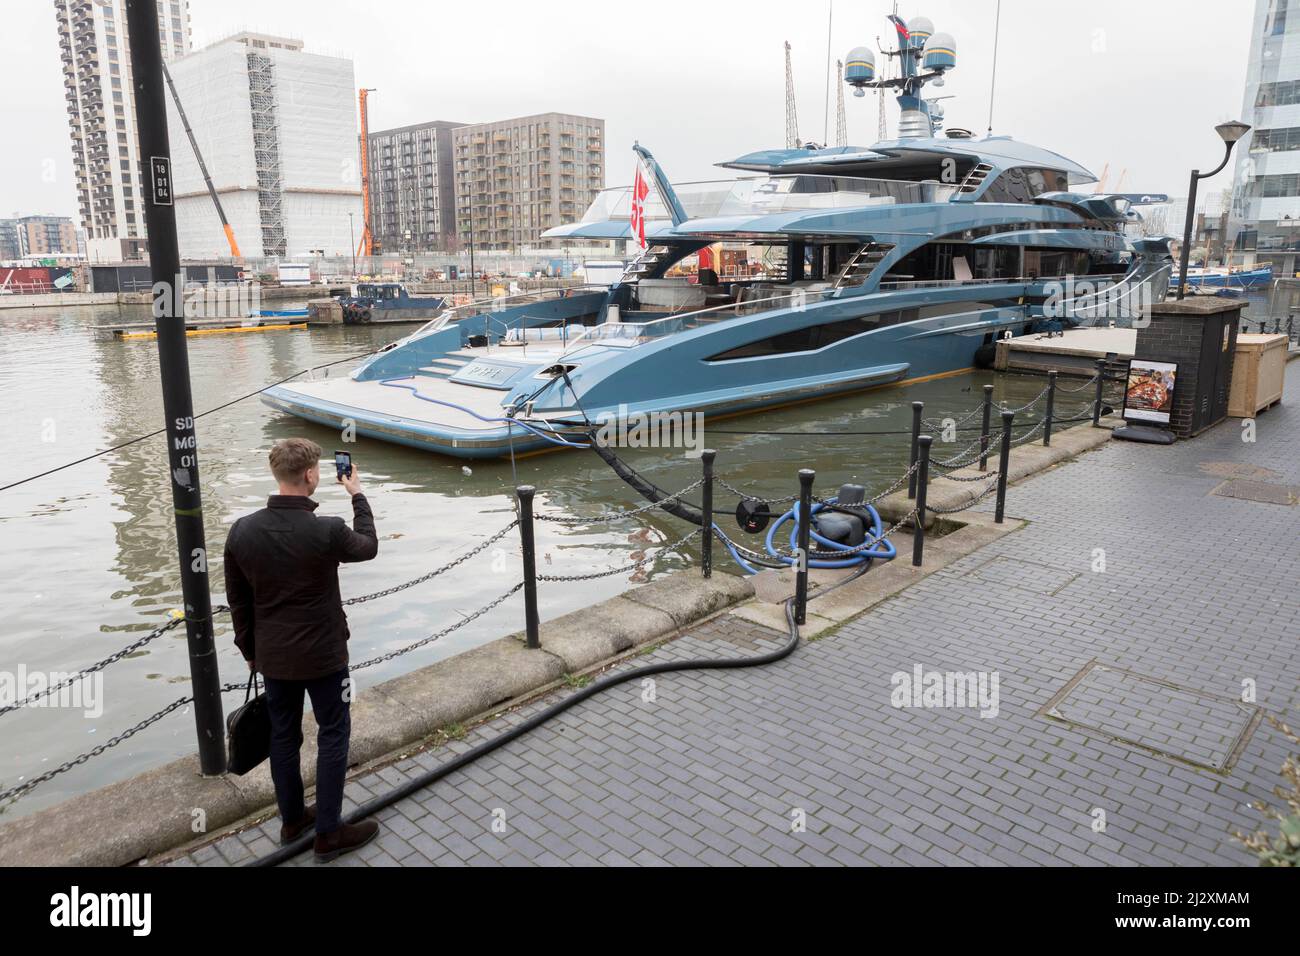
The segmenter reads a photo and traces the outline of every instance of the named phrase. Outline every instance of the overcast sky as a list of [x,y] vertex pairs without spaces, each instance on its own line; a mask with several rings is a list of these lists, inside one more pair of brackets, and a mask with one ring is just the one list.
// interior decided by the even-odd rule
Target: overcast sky
[[[358,84],[377,88],[370,100],[372,130],[435,119],[474,122],[552,110],[602,117],[607,123],[607,184],[620,184],[632,176],[634,139],[649,147],[674,181],[728,176],[711,164],[760,148],[784,145],[783,40],[792,42],[800,134],[821,142],[825,129],[828,0],[725,0],[624,4],[606,0],[435,0],[190,0],[195,47],[245,28],[302,38],[309,50],[352,57]],[[1216,166],[1223,150],[1212,126],[1240,115],[1255,0],[1003,0],[992,130],[1060,152],[1100,174],[1109,163],[1111,191],[1125,169],[1122,190],[1184,194],[1190,168]],[[77,214],[53,4],[47,0],[5,0],[0,49],[5,150],[0,150],[0,214]],[[948,124],[983,132],[988,125],[996,0],[921,0],[899,4],[902,17],[924,14],[956,40],[958,63],[944,90]],[[835,0],[831,57],[841,58],[855,45],[892,40],[887,0]],[[866,146],[876,140],[877,102],[874,93],[860,100],[847,95],[849,143]],[[1230,170],[1201,187],[1207,192],[1231,186]],[[830,138],[835,138],[834,88],[830,93]],[[891,98],[887,108],[892,132],[898,109]]]

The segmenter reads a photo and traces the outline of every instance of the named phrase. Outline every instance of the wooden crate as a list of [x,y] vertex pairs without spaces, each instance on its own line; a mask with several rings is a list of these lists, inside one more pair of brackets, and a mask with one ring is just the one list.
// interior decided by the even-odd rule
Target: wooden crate
[[1229,400],[1228,416],[1240,418],[1249,418],[1281,400],[1287,359],[1288,337],[1282,334],[1239,334],[1237,338]]

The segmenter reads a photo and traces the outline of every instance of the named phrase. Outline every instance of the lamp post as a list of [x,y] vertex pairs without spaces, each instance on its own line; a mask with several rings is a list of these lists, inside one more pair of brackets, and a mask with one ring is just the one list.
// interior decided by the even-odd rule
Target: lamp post
[[1198,170],[1193,170],[1191,174],[1182,246],[1180,252],[1180,267],[1179,280],[1176,298],[1180,300],[1184,299],[1189,263],[1190,247],[1195,214],[1195,208],[1198,180],[1215,176],[1225,167],[1235,144],[1251,129],[1250,125],[1237,121],[1231,121],[1216,125],[1216,130],[1225,144],[1225,153],[1222,162],[1210,172],[1202,173]]

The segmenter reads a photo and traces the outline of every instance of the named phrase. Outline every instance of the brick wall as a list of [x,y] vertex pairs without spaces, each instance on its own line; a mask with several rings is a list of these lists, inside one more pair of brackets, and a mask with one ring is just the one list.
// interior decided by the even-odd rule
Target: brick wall
[[[1238,322],[1243,303],[1229,299],[1208,296],[1153,305],[1150,312],[1150,326],[1138,329],[1134,358],[1176,363],[1178,368],[1170,428],[1181,438],[1191,437],[1223,419],[1211,413],[1215,405],[1221,405],[1226,413],[1227,396],[1231,383],[1232,355],[1235,349]],[[1220,323],[1227,321],[1229,329],[1227,371],[1216,389],[1211,387],[1203,396],[1201,384],[1202,375],[1213,376],[1213,370],[1200,369],[1203,340],[1207,324],[1214,327],[1216,336],[1221,336]],[[1202,406],[1198,415],[1198,401]]]

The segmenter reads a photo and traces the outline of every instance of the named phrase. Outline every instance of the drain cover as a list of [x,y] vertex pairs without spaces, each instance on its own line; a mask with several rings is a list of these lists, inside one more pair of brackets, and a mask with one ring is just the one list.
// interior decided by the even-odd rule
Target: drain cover
[[1092,661],[1039,713],[1082,729],[1096,731],[1118,741],[1222,773],[1230,768],[1261,718],[1258,706],[1165,682]]
[[1216,495],[1258,502],[1289,506],[1295,504],[1297,499],[1297,489],[1290,486],[1260,481],[1235,478],[1226,481],[1215,488],[1212,493]]
[[997,557],[969,572],[969,576],[993,583],[1011,586],[1045,595],[1054,595],[1077,577],[1078,573],[1032,562],[1002,557]]

